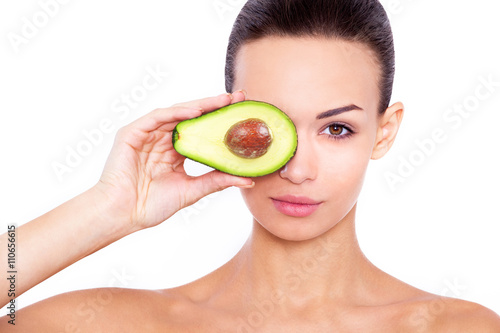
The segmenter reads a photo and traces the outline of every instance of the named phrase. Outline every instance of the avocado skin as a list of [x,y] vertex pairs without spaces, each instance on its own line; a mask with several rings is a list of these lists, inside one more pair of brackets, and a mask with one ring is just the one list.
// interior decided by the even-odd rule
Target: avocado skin
[[[274,105],[260,101],[247,100],[226,106],[198,117],[179,122],[172,133],[172,143],[175,150],[180,154],[195,161],[226,173],[238,176],[249,177],[259,177],[275,172],[284,166],[295,154],[297,147],[297,135],[295,126],[289,117],[282,111]],[[268,153],[260,157],[249,160],[235,156],[225,145],[224,141],[225,135],[231,126],[238,122],[250,118],[258,118],[263,120],[269,127],[275,137]]]
[[175,127],[172,133],[172,144],[175,145],[175,143],[179,138],[179,133],[178,135],[177,127]]

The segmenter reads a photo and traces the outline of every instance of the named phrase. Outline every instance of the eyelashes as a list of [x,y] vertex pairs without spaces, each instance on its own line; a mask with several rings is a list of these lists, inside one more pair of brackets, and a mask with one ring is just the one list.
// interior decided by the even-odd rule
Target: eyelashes
[[343,123],[336,122],[328,125],[319,133],[322,134],[327,135],[328,139],[339,140],[346,139],[350,137],[354,134],[354,131],[348,125]]

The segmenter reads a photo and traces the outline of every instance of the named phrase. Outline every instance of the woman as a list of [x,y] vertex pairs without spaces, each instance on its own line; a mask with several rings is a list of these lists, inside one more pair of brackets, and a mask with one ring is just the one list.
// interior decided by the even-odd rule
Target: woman
[[[383,8],[375,0],[329,1],[313,0],[277,1],[249,0],[237,19],[229,42],[226,71],[226,90],[231,93],[156,110],[120,130],[99,182],[92,188],[19,229],[18,247],[23,249],[23,261],[17,266],[23,277],[17,283],[17,294],[22,293],[76,261],[134,232],[160,224],[179,210],[214,192],[232,186],[238,186],[253,217],[253,232],[239,253],[229,262],[214,272],[192,283],[174,289],[151,291],[123,289],[101,289],[73,292],[57,296],[20,310],[15,328],[20,332],[220,332],[500,332],[500,318],[493,312],[476,304],[429,294],[395,279],[374,266],[365,258],[358,245],[354,226],[357,200],[369,160],[381,158],[393,144],[403,117],[403,104],[389,105],[394,73],[394,54],[391,30]],[[199,177],[188,177],[183,170],[184,158],[174,151],[171,144],[171,133],[178,121],[191,118],[244,99],[267,101],[285,111],[296,125],[299,141],[297,152],[284,168],[272,174],[250,180],[214,171]],[[1,331],[14,328],[3,317],[0,325]],[[42,240],[50,236],[60,241],[48,247]],[[10,301],[5,293],[1,294],[3,305]],[[441,311],[432,311],[437,305]]]

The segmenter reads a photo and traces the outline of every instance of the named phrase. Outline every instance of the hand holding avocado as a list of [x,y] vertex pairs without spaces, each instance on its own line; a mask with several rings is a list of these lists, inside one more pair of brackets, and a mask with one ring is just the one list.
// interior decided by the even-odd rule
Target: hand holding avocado
[[110,223],[126,223],[134,231],[154,226],[164,221],[179,210],[196,202],[204,196],[231,186],[246,187],[252,186],[252,180],[234,176],[215,170],[198,177],[191,177],[186,174],[183,165],[185,158],[174,150],[172,143],[172,132],[179,121],[197,117],[205,113],[221,108],[230,104],[243,101],[245,97],[244,92],[236,92],[232,95],[228,94],[175,105],[169,108],[155,110],[121,129],[118,133],[113,147],[99,182],[96,187],[109,201],[109,208],[105,213]]
[[[99,182],[96,185],[30,222],[24,224],[17,229],[24,236],[19,238],[15,246],[23,249],[23,259],[16,267],[23,277],[16,286],[16,296],[22,295],[26,291],[77,261],[136,231],[157,225],[165,220],[182,208],[194,203],[206,195],[230,186],[253,187],[252,179],[238,177],[218,171],[213,171],[199,177],[191,177],[186,174],[183,167],[184,157],[174,150],[172,144],[172,132],[179,121],[190,119],[231,104],[246,100],[243,91],[180,104],[167,108],[155,110],[119,130]],[[0,296],[0,302],[3,307],[11,298],[5,293]],[[8,233],[0,235],[0,244],[7,243]],[[7,290],[8,279],[0,284],[1,290]],[[1,247],[0,254],[7,258],[6,247]],[[47,239],[58,239],[48,246]],[[7,260],[2,267],[7,272]]]

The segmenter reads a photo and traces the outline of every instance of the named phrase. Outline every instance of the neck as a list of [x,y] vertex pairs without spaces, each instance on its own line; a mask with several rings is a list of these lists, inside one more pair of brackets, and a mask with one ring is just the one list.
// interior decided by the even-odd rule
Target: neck
[[354,221],[355,207],[347,216],[329,231],[314,239],[299,242],[282,240],[271,234],[258,223],[254,221],[253,233],[237,257],[239,280],[249,286],[247,290],[247,297],[262,299],[273,297],[294,305],[304,305],[311,302],[322,301],[326,298],[338,301],[353,299],[353,290],[358,290],[361,283],[367,276],[372,266],[362,253],[356,238]]

